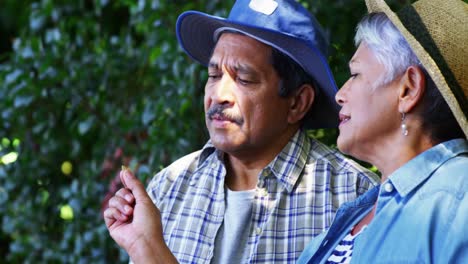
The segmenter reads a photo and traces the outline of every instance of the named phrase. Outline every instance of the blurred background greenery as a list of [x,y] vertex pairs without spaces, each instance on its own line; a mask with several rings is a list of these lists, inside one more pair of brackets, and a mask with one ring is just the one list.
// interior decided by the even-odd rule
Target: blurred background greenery
[[[181,12],[192,9],[223,16],[227,15],[234,1],[204,0],[186,1],[134,0],[20,0],[0,0],[0,222],[0,258],[8,263],[127,263],[128,257],[109,237],[101,214],[109,196],[121,186],[117,174],[121,164],[129,165],[145,183],[155,173],[178,157],[200,148],[208,138],[203,119],[202,101],[206,70],[192,62],[179,48],[174,31],[176,18]],[[342,85],[348,76],[347,62],[354,51],[353,38],[355,25],[366,12],[364,1],[353,0],[317,1],[301,1],[317,18],[327,31],[331,42],[329,61],[338,85]],[[319,139],[331,146],[335,146],[336,129],[310,131],[310,135]],[[394,5],[400,5],[407,1],[394,1]]]

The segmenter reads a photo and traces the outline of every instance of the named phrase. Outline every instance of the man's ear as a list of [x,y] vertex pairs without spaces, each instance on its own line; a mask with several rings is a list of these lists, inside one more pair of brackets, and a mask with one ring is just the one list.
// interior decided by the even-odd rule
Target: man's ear
[[418,104],[421,100],[425,92],[426,86],[426,82],[425,75],[422,69],[416,66],[409,66],[405,72],[401,80],[402,84],[399,91],[399,112],[403,113],[407,113],[412,111]]
[[290,97],[290,106],[289,110],[288,121],[290,124],[294,124],[300,121],[307,113],[311,107],[315,98],[315,92],[313,87],[309,84],[304,84]]

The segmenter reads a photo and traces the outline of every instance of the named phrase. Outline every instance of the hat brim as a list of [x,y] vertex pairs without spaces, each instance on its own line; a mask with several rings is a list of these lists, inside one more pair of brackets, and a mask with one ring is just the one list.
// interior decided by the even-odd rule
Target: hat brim
[[337,89],[334,79],[325,57],[319,52],[317,48],[307,44],[306,42],[293,36],[266,29],[243,24],[196,11],[188,11],[179,16],[177,21],[176,32],[178,40],[183,50],[192,58],[203,65],[207,66],[209,62],[213,50],[216,44],[215,33],[217,29],[225,27],[233,29],[277,49],[290,57],[303,67],[305,71],[311,75],[317,82],[319,91],[308,116],[304,124],[304,128],[332,128],[337,127],[339,121],[338,118],[339,107],[335,101],[335,96]]
[[376,12],[384,12],[387,16],[404,37],[438,88],[450,108],[466,137],[468,137],[468,123],[467,118],[460,104],[451,89],[445,77],[432,57],[421,44],[405,26],[399,18],[397,14],[391,10],[384,0],[366,0],[366,3],[369,13]]

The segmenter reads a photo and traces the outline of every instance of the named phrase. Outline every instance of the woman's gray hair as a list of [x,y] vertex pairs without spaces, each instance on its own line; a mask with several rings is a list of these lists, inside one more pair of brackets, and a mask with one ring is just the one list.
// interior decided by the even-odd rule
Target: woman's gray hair
[[365,43],[372,51],[374,55],[381,64],[383,64],[387,72],[382,77],[376,86],[376,87],[387,84],[399,76],[411,65],[417,65],[421,66],[419,61],[407,42],[398,30],[384,13],[371,13],[363,18],[358,25],[354,41],[357,48],[361,43]]
[[398,30],[384,13],[371,13],[363,18],[358,25],[355,41],[356,46],[362,43],[366,44],[376,57],[378,61],[384,65],[386,72],[377,82],[374,87],[379,87],[389,83],[405,72],[408,67],[415,65],[422,69],[426,82],[426,89],[421,100],[421,105],[420,109],[416,114],[422,118],[422,126],[430,135],[433,142],[437,143],[456,138],[465,138],[463,131],[457,122],[454,116],[439,90],[412,50],[407,42]]

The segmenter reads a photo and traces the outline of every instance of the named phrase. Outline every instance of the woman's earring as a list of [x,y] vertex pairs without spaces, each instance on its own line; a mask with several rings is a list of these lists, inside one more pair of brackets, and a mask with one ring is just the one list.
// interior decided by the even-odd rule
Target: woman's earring
[[401,121],[401,125],[402,133],[405,137],[406,136],[408,135],[408,131],[407,126],[405,122],[406,117],[406,113],[403,112],[402,114]]

